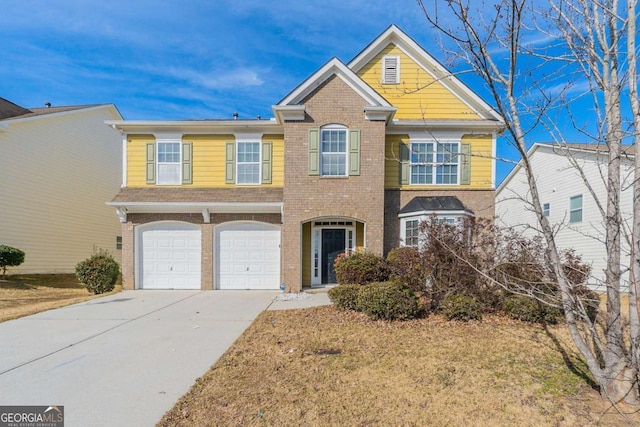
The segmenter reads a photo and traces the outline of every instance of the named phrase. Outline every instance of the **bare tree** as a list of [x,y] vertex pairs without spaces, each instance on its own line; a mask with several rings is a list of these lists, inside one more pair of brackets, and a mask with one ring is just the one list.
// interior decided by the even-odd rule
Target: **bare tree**
[[[640,273],[640,152],[638,137],[640,129],[640,108],[638,104],[635,44],[637,0],[628,0],[624,8],[615,0],[498,0],[481,2],[466,0],[449,0],[445,2],[417,0],[428,21],[456,45],[450,52],[458,62],[462,60],[482,79],[492,96],[498,112],[506,122],[505,135],[520,153],[523,170],[527,178],[530,202],[546,244],[549,268],[561,291],[563,309],[569,332],[605,398],[640,405],[638,390],[638,375],[640,368],[640,323],[638,311],[638,300]],[[608,154],[606,176],[607,201],[604,207],[605,243],[607,251],[607,265],[605,273],[607,304],[604,328],[599,329],[585,316],[580,315],[580,304],[572,293],[572,284],[562,266],[561,252],[556,244],[552,227],[543,213],[538,190],[527,150],[533,141],[528,140],[530,132],[552,120],[550,113],[559,108],[568,108],[565,96],[571,87],[569,82],[556,91],[548,90],[567,76],[588,81],[598,119],[596,139],[607,146]],[[630,321],[628,329],[621,321],[621,247],[622,217],[620,209],[621,182],[620,177],[622,144],[632,128],[631,136],[636,141],[634,210],[630,298]],[[634,121],[624,127],[621,103],[627,90]],[[543,37],[544,43],[531,43],[530,36]]]

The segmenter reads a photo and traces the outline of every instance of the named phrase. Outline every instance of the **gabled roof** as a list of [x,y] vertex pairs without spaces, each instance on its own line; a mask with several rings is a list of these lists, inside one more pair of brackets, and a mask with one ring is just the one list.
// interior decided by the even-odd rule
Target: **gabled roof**
[[334,57],[299,85],[279,102],[273,109],[279,122],[289,119],[288,115],[295,115],[299,121],[304,118],[304,109],[302,103],[307,96],[330,78],[334,76],[341,79],[370,105],[364,110],[371,113],[382,114],[384,118],[388,122],[397,109],[372,88],[354,72],[350,69],[339,59]]
[[[526,154],[527,158],[531,158],[539,149],[546,148],[552,150],[554,154],[566,156],[571,153],[590,153],[594,155],[609,153],[608,147],[604,144],[570,143],[556,144],[558,143],[535,143],[529,149]],[[522,159],[514,167],[500,184],[496,190],[496,198],[522,167]],[[629,159],[633,159],[635,155],[635,145],[622,146],[622,155]]]
[[[37,119],[41,117],[55,115],[73,114],[74,111],[100,109],[105,108],[111,110],[116,118],[123,119],[115,104],[92,104],[90,105],[64,106],[26,109],[18,106],[18,108],[23,109],[22,114],[2,118],[0,115],[0,132],[2,132],[9,127],[12,123],[22,122]],[[17,105],[0,98],[0,100],[7,101],[4,104],[0,103],[0,110],[2,105]],[[13,111],[18,111],[14,109]]]
[[455,196],[420,196],[414,198],[404,207],[399,212],[399,216],[404,216],[420,214],[432,214],[439,212],[473,214],[473,212],[465,207],[463,203]]
[[429,54],[417,43],[395,25],[391,25],[349,62],[348,67],[356,73],[361,69],[390,44],[393,44],[404,52],[427,72],[431,75],[453,94],[485,120],[491,120],[503,123],[502,119],[495,110],[433,57]]

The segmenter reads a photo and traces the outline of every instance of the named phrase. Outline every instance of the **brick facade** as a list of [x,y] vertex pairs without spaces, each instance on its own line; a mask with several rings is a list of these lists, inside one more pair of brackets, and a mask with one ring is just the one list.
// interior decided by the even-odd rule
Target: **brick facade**
[[493,222],[495,209],[495,192],[493,189],[479,190],[410,190],[388,189],[385,192],[385,223],[384,254],[388,253],[391,249],[398,246],[400,242],[400,221],[398,217],[399,211],[415,197],[428,196],[455,196],[464,204],[466,208],[474,212],[476,218],[486,218]]
[[[299,291],[302,283],[302,224],[313,219],[326,218],[345,218],[354,219],[365,224],[365,240],[367,250],[379,254],[383,253],[384,225],[384,165],[385,121],[367,121],[364,112],[366,102],[338,77],[331,77],[321,85],[304,100],[306,119],[302,121],[289,121],[284,123],[285,145],[285,173],[283,198],[284,208],[282,235],[282,277],[288,291]],[[309,129],[322,127],[329,124],[338,124],[361,131],[360,150],[360,176],[332,177],[310,176],[308,172]]]
[[201,290],[214,290],[214,284],[213,280],[215,269],[213,249],[214,245],[213,234],[215,225],[233,221],[249,221],[262,222],[279,225],[281,221],[281,214],[210,214],[210,223],[205,223],[202,214],[190,213],[149,213],[139,214],[133,213],[128,215],[126,223],[122,224],[122,280],[123,288],[127,290],[136,289],[135,276],[135,233],[136,227],[160,221],[171,221],[184,222],[201,225]]

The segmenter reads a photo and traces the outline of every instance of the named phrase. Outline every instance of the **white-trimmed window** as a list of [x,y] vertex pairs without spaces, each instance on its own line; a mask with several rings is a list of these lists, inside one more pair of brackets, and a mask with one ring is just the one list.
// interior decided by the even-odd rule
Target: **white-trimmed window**
[[347,128],[339,125],[330,125],[322,128],[320,138],[320,147],[321,155],[320,160],[321,176],[346,176],[348,168],[347,134]]
[[456,142],[411,142],[410,167],[410,183],[416,185],[436,185],[458,184],[459,180],[459,150],[460,144]]
[[400,83],[400,57],[397,55],[385,55],[382,59],[382,84],[396,84]]
[[544,203],[543,206],[543,214],[545,217],[549,217],[550,213],[550,203]]
[[583,206],[583,195],[578,195],[570,198],[570,202],[569,219],[570,223],[576,223],[582,221]]
[[461,226],[464,216],[447,216],[439,215],[435,216],[431,215],[420,215],[418,216],[407,217],[401,219],[401,234],[400,238],[403,246],[419,247],[424,238],[424,231],[420,230],[422,223],[429,220],[439,223],[444,223],[453,226]]
[[237,150],[237,163],[236,170],[237,174],[236,179],[236,184],[253,185],[260,184],[261,180],[260,163],[260,152],[261,142],[239,142],[236,144]]
[[181,143],[178,141],[164,142],[158,141],[157,146],[157,185],[177,185],[181,184]]

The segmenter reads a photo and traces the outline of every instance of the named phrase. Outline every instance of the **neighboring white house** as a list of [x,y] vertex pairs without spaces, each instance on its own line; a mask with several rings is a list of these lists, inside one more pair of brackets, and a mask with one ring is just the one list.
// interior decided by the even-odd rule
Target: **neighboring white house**
[[121,226],[111,207],[104,205],[120,188],[122,173],[122,138],[119,132],[105,125],[105,120],[123,120],[120,114],[113,104],[57,107],[25,109],[0,97],[0,244],[18,248],[26,252],[25,261],[21,266],[8,268],[8,274],[29,273],[73,273],[77,263],[100,249],[108,250],[120,262]]
[[[594,287],[601,285],[606,267],[605,229],[602,212],[606,212],[607,196],[605,187],[607,174],[607,147],[588,144],[569,144],[565,145],[545,144],[535,144],[528,152],[538,189],[543,210],[555,231],[557,244],[560,249],[573,248],[592,268],[589,284]],[[538,233],[539,227],[532,207],[530,193],[521,161],[503,181],[496,193],[496,225],[507,226],[532,234]],[[621,179],[623,189],[620,202],[625,222],[624,226],[630,233],[633,198],[633,158],[624,151]],[[623,286],[628,280],[629,246],[622,236],[622,252]],[[583,176],[589,183],[590,189],[585,183]]]

